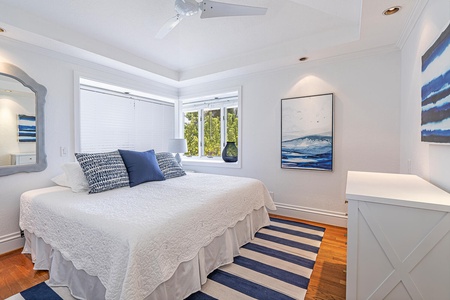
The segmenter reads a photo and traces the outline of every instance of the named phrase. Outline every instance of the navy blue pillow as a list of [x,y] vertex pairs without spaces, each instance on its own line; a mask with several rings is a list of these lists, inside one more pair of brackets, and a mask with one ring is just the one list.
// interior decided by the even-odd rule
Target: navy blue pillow
[[166,180],[158,164],[155,154],[154,150],[150,150],[145,152],[132,151],[128,150],[119,150],[120,155],[121,155],[127,170],[129,177],[129,184],[131,188],[142,183],[152,181],[159,181]]

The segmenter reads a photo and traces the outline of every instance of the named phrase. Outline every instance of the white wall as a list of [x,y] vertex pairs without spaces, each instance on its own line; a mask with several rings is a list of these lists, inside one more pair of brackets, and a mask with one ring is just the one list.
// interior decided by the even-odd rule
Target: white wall
[[[24,191],[51,185],[50,178],[61,172],[60,165],[66,161],[73,160],[74,138],[73,133],[74,72],[86,74],[93,78],[168,97],[187,96],[201,92],[239,86],[243,87],[243,120],[242,169],[234,169],[195,167],[200,171],[252,177],[261,179],[274,194],[275,200],[281,208],[279,213],[321,221],[341,222],[346,211],[345,194],[346,171],[351,170],[415,173],[450,192],[450,145],[432,145],[420,142],[420,120],[421,56],[446,27],[450,19],[450,2],[446,0],[429,0],[420,18],[400,52],[380,53],[372,55],[316,62],[308,62],[292,67],[271,72],[213,82],[179,90],[97,65],[66,57],[5,38],[0,39],[0,61],[15,64],[48,89],[46,107],[46,150],[48,158],[48,168],[42,172],[0,177],[0,253],[20,247],[22,241],[18,239],[19,197]],[[329,93],[335,93],[335,126],[334,171],[329,172],[280,169],[280,98]],[[68,147],[68,157],[60,157],[60,146]]]
[[[118,84],[122,86],[175,99],[178,91],[174,88],[155,83],[148,80],[68,57],[63,56],[33,46],[10,40],[6,38],[0,38],[0,61],[14,64],[26,72],[39,83],[45,86],[48,92],[46,97],[45,112],[45,147],[47,155],[48,166],[45,171],[34,173],[24,173],[0,177],[0,253],[21,247],[23,241],[17,238],[19,234],[19,199],[21,194],[28,190],[52,185],[51,178],[62,172],[60,166],[65,162],[74,160],[73,152],[74,146],[73,110],[74,102],[74,72],[86,74],[91,78],[113,84]],[[66,157],[60,157],[60,146],[66,147],[70,151]]]
[[[318,221],[344,225],[346,212],[345,193],[346,174],[348,170],[399,172],[400,129],[399,125],[400,107],[400,52],[385,52],[324,61],[300,63],[296,66],[275,71],[213,82],[179,90],[97,65],[63,56],[7,39],[0,39],[0,61],[12,63],[21,68],[48,90],[45,109],[46,147],[49,168],[42,172],[0,177],[0,253],[20,247],[22,241],[16,237],[19,233],[19,199],[21,194],[28,190],[52,185],[50,179],[61,172],[60,167],[62,163],[73,160],[74,138],[74,74],[88,74],[90,78],[128,87],[167,97],[187,96],[201,92],[241,86],[243,94],[242,115],[243,126],[242,169],[206,168],[196,167],[200,171],[252,177],[261,179],[273,193],[280,208],[278,213]],[[335,125],[334,172],[328,172],[280,169],[281,98],[327,93],[335,94],[334,120]],[[70,149],[67,157],[60,157],[60,146]]]
[[[290,68],[239,78],[223,80],[197,86],[180,89],[180,96],[185,97],[194,94],[241,85],[243,94],[242,115],[243,122],[242,165],[242,169],[230,169],[206,167],[190,167],[198,171],[253,177],[262,180],[274,194],[274,198],[279,207],[278,213],[286,215],[345,226],[347,208],[345,202],[346,175],[348,170],[356,170],[386,172],[399,172],[400,126],[400,51],[388,53],[379,53],[375,55],[354,57],[345,59],[305,63]],[[285,169],[280,168],[281,98],[319,94],[334,93],[334,172]]]
[[421,57],[447,26],[450,20],[450,1],[446,0],[429,0],[413,30],[402,48],[401,57],[402,72],[401,93],[401,172],[415,174],[420,176],[434,184],[450,192],[450,146],[425,143],[421,142],[420,130],[421,118]]

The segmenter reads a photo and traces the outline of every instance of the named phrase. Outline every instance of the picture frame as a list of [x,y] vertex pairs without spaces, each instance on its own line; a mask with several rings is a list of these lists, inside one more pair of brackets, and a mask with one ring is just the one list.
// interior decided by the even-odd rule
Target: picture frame
[[422,77],[421,100],[421,141],[433,143],[450,143],[450,23],[445,30],[440,35],[430,48],[426,51],[422,57]]
[[18,117],[18,141],[21,142],[36,142],[36,117],[34,116],[22,114],[18,114],[17,119]]
[[333,93],[281,99],[281,168],[286,169],[297,169],[327,171],[333,171],[333,140],[334,136],[333,105]]

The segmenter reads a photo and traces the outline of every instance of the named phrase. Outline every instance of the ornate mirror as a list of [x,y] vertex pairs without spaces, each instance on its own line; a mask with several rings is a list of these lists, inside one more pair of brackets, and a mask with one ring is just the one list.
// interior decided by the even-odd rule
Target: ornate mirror
[[45,150],[44,127],[44,112],[45,96],[47,91],[45,87],[39,84],[22,70],[14,65],[6,63],[0,63],[0,176],[8,175],[21,172],[34,172],[43,171],[47,166]]

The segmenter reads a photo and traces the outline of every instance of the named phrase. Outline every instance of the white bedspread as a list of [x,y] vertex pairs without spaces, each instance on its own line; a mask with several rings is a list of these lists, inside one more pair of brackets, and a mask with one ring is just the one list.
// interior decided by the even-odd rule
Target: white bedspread
[[143,299],[148,295],[161,283],[169,279],[180,263],[192,259],[200,249],[251,212],[264,206],[272,210],[276,208],[264,184],[256,179],[192,173],[185,176],[164,181],[147,183],[131,188],[126,187],[97,194],[73,193],[69,188],[53,187],[29,191],[21,195],[20,227],[40,237],[55,249],[59,250],[66,259],[72,261],[75,267],[99,278],[106,289],[106,299]]

